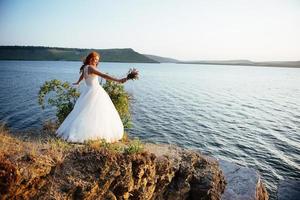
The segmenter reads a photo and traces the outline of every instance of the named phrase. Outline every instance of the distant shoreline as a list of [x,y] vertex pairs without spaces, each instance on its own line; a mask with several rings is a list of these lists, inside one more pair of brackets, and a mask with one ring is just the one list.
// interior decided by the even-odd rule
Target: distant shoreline
[[158,61],[154,60],[143,55],[137,52],[130,48],[116,49],[88,49],[70,48],[48,47],[23,46],[0,46],[0,60],[29,60],[34,61],[32,60],[41,61],[83,61],[88,54],[92,51],[96,51],[96,52],[100,53],[102,62],[118,62],[141,63],[159,63]]
[[273,67],[296,68],[300,68],[300,61],[267,61],[259,62],[248,60],[204,60],[185,61],[179,60],[172,58],[163,57],[154,55],[144,54],[139,53],[130,48],[126,48],[104,49],[88,49],[72,48],[52,47],[30,46],[0,46],[0,60],[32,61],[83,61],[86,55],[91,51],[98,51],[101,55],[101,62],[107,62],[130,63],[163,63],[186,64],[194,64],[217,65],[245,66],[266,67]]
[[[276,64],[257,64],[241,63],[201,63],[185,62],[178,62],[175,64],[190,64],[207,65],[221,65],[238,66],[244,66],[261,67],[270,67],[287,68],[300,68],[300,61],[299,64],[295,64],[294,66],[292,65]],[[297,62],[299,61],[294,61]],[[293,62],[292,60],[291,62]]]
[[[180,62],[171,62],[174,64],[189,64],[206,65],[210,65],[235,66],[242,66],[261,67],[267,67],[286,68],[300,68],[300,66],[291,66],[285,65],[287,66],[281,65],[271,65],[273,64],[268,65],[264,64],[265,65],[259,64],[251,64],[237,63],[233,64],[227,63],[198,63]],[[39,61],[55,61],[74,62],[82,62],[79,60],[38,60],[12,59],[5,59],[1,60],[0,58],[0,61]],[[158,63],[140,62],[135,62],[117,61],[101,61],[101,63],[122,63],[135,64],[139,63],[144,64],[162,64],[157,62]],[[167,63],[172,63],[170,62],[164,62]]]

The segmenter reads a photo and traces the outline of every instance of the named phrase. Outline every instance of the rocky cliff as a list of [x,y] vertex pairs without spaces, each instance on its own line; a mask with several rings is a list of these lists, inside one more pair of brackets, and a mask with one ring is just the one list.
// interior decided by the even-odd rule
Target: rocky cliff
[[8,133],[1,133],[0,138],[0,199],[220,199],[225,187],[224,177],[217,161],[208,158],[196,152],[151,144],[147,144],[140,151],[132,151],[133,147],[127,141],[117,148],[113,148],[107,144],[93,142],[82,145],[78,144],[69,144],[57,139],[52,139],[43,141],[37,140],[26,141],[12,136]]
[[268,194],[259,175],[255,170],[225,161],[219,161],[214,158],[205,156],[198,152],[177,147],[173,145],[142,143],[138,140],[129,140],[125,136],[121,142],[110,144],[100,141],[91,141],[84,144],[72,144],[56,138],[52,131],[57,128],[50,123],[42,132],[27,132],[19,133],[17,137],[8,131],[4,126],[0,126],[0,199],[133,199],[211,199],[215,200],[219,199],[268,200]]

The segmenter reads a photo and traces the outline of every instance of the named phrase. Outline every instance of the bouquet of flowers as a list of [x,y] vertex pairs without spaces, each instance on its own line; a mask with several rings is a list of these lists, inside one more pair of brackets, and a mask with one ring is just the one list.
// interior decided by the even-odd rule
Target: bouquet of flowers
[[129,70],[127,74],[127,80],[135,80],[139,78],[138,75],[139,77],[139,73],[137,69],[133,68],[129,69]]

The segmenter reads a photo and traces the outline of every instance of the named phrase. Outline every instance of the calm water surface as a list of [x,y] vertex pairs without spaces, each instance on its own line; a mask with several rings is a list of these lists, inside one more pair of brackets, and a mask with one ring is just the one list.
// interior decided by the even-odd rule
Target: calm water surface
[[[140,80],[126,82],[125,89],[134,96],[132,103],[132,114],[134,127],[128,131],[131,137],[138,137],[145,141],[176,144],[180,146],[199,150],[205,154],[230,161],[257,169],[263,177],[273,199],[279,179],[300,179],[300,69],[290,68],[203,65],[181,64],[142,64],[120,63],[100,63],[100,70],[115,76],[124,76],[130,67],[137,67],[140,72]],[[49,107],[42,111],[37,102],[37,95],[39,88],[46,80],[57,79],[73,82],[78,79],[80,62],[48,61],[0,61],[0,120],[6,122],[14,130],[21,130],[31,128],[41,128],[42,121],[55,118],[55,110]]]

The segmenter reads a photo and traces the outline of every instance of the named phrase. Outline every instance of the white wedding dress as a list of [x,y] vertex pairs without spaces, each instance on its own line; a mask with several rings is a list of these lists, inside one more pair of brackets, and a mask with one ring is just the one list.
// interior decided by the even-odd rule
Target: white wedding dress
[[85,81],[85,86],[73,109],[60,126],[56,131],[57,135],[68,141],[82,143],[88,140],[104,139],[108,142],[113,142],[117,141],[123,137],[124,129],[123,124],[118,113],[113,104],[109,96],[99,83],[98,76],[88,74],[88,67],[92,66],[84,66],[83,73]]

